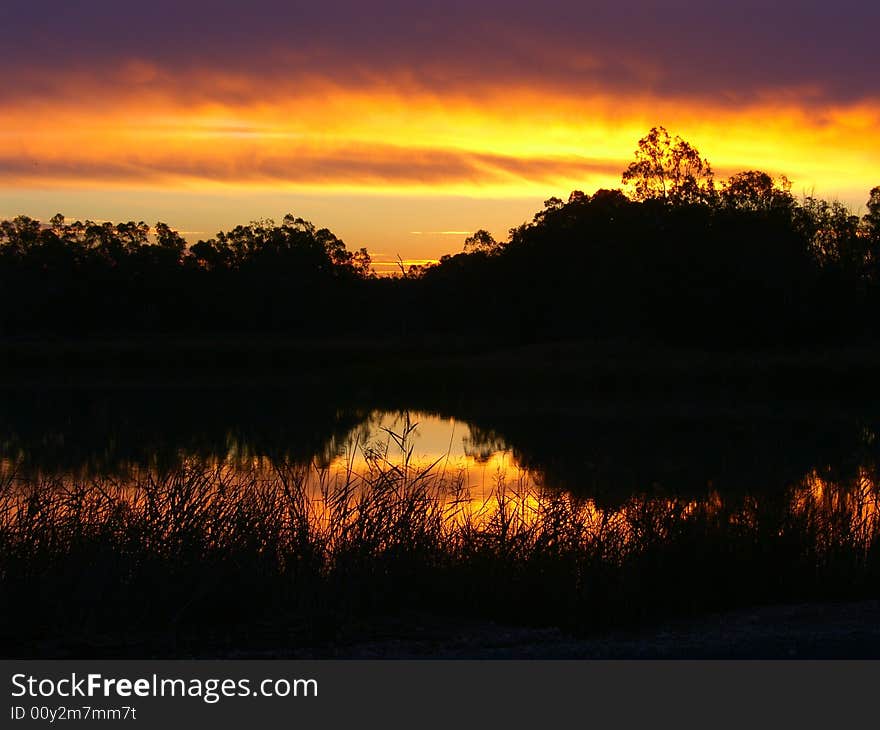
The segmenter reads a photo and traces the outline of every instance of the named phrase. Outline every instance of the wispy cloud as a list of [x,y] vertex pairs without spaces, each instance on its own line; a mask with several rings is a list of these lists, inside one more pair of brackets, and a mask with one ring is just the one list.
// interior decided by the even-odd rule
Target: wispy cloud
[[[385,199],[381,211],[324,206],[342,226],[355,219],[349,240],[364,235],[384,247],[407,241],[413,254],[432,253],[468,231],[442,229],[484,225],[497,232],[522,221],[432,210],[426,200],[540,201],[552,196],[616,186],[640,136],[657,123],[693,142],[722,175],[748,168],[789,175],[796,190],[816,188],[821,194],[871,189],[880,169],[880,89],[876,82],[876,30],[880,25],[880,5],[862,0],[718,3],[636,0],[602,4],[560,0],[552,9],[524,0],[450,1],[430,7],[401,0],[337,0],[308,4],[277,0],[250,0],[246,14],[233,0],[152,0],[148,3],[89,0],[73,3],[0,3],[0,65],[5,72],[0,94],[0,185],[25,203],[45,194],[86,193],[97,207],[105,193],[128,195],[133,205],[171,193],[177,202],[138,211],[165,220],[165,210],[186,211],[184,196],[235,196],[234,200],[353,195]],[[218,212],[200,208],[199,214],[178,213],[193,237],[212,226]],[[110,212],[128,209],[117,200]]]
[[410,231],[410,235],[437,235],[441,236],[454,235],[470,235],[473,231]]
[[524,86],[575,96],[599,92],[623,98],[648,92],[667,98],[712,100],[734,106],[797,89],[800,100],[847,103],[880,97],[876,82],[876,29],[880,24],[880,6],[860,0],[781,0],[777,2],[694,3],[690,0],[628,0],[603,4],[558,0],[550,13],[544,5],[524,0],[449,1],[432,7],[400,0],[332,0],[308,4],[277,0],[250,0],[246,13],[230,0],[153,0],[148,3],[120,3],[116,0],[87,0],[64,4],[35,0],[3,4],[0,20],[6,32],[0,48],[0,63],[7,70],[0,96],[58,99],[88,81],[114,95],[127,87],[147,95],[161,88],[193,103],[255,101],[323,79],[336,88],[394,87],[406,94],[425,92],[441,100],[451,93],[471,90],[477,100],[486,89]]

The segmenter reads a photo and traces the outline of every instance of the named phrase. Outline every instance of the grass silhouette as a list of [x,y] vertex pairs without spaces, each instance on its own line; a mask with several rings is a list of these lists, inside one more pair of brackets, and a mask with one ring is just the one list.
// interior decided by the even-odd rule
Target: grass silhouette
[[592,500],[569,493],[500,481],[489,495],[474,496],[462,475],[413,464],[409,424],[389,435],[402,456],[396,460],[384,449],[362,449],[369,466],[361,471],[276,462],[268,469],[229,469],[195,461],[127,480],[8,477],[0,490],[0,605],[5,651],[19,657],[62,654],[118,656],[210,655],[230,648],[340,646],[367,636],[376,617],[409,617],[427,613],[452,619],[481,619],[535,626],[556,626],[580,636],[615,627],[648,625],[663,618],[766,603],[876,597],[880,567],[880,487],[866,471],[852,484],[833,484],[813,474],[781,494],[725,499],[710,493],[703,499],[634,495],[616,508],[601,508]]

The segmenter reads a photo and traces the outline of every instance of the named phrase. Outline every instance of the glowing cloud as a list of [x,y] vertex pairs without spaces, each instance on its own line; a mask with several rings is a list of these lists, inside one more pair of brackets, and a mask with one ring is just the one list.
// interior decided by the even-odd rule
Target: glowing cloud
[[[858,205],[880,178],[880,96],[874,80],[877,6],[801,3],[711,8],[685,3],[624,2],[600,7],[566,1],[552,10],[520,2],[450,3],[432,11],[406,3],[329,2],[300,8],[279,0],[254,0],[246,10],[228,0],[153,3],[123,8],[108,0],[89,0],[56,8],[10,0],[0,10],[0,25],[7,29],[0,57],[7,72],[0,94],[0,196],[32,202],[40,216],[49,191],[91,193],[96,204],[105,194],[129,191],[133,216],[169,218],[160,206],[143,210],[144,190],[190,196],[213,194],[276,200],[278,195],[379,195],[372,225],[366,216],[348,229],[345,211],[320,223],[346,229],[353,243],[376,244],[381,220],[390,242],[418,258],[438,257],[451,236],[485,226],[500,236],[523,219],[497,217],[477,225],[471,216],[437,218],[437,199],[452,196],[516,200],[523,215],[549,196],[620,186],[620,172],[630,160],[638,138],[659,123],[697,145],[721,177],[746,168],[788,174],[796,192],[813,191]],[[195,230],[215,230],[223,216],[206,211],[171,223]],[[404,199],[411,213],[405,227],[392,227]],[[247,208],[254,216],[283,214],[284,210],[260,210]]]

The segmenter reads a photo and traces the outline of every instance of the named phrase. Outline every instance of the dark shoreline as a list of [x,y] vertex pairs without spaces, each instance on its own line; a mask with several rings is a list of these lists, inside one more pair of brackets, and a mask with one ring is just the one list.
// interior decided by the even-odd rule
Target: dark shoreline
[[368,385],[407,387],[415,381],[424,387],[528,385],[595,393],[633,392],[671,386],[683,389],[751,389],[766,395],[803,396],[847,393],[858,387],[861,397],[874,395],[864,391],[880,372],[880,344],[833,345],[796,348],[715,349],[636,344],[622,340],[593,342],[579,340],[518,344],[468,338],[346,338],[335,340],[309,340],[269,334],[248,336],[65,339],[61,338],[0,339],[0,373],[7,383],[44,385],[137,384],[188,387],[207,385],[279,384],[296,379],[315,383],[331,380],[345,388],[346,379],[370,378]]

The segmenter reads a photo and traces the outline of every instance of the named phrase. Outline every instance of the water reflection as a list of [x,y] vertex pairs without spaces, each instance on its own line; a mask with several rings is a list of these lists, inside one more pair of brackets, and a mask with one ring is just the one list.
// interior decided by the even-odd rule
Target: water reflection
[[[91,457],[77,462],[78,445],[74,447],[73,459],[65,459],[67,439],[62,435],[49,433],[41,442],[24,445],[20,437],[7,438],[0,461],[0,474],[7,476],[83,479],[106,476],[136,479],[155,470],[171,469],[178,465],[197,462],[209,467],[270,474],[278,463],[291,463],[333,473],[351,471],[361,475],[381,464],[388,468],[404,462],[412,469],[429,470],[438,477],[454,476],[463,479],[469,488],[490,488],[500,482],[533,482],[531,473],[519,465],[512,450],[498,437],[485,438],[480,431],[457,419],[419,411],[389,411],[377,410],[364,414],[360,411],[338,412],[329,437],[322,440],[318,434],[310,434],[309,447],[282,448],[251,440],[234,431],[229,432],[210,449],[157,447],[155,454],[143,454],[140,458],[132,448],[119,449],[119,440],[111,437],[103,454],[96,449]],[[130,457],[109,458],[120,451]],[[363,419],[353,427],[349,424],[357,417]]]
[[360,475],[402,465],[411,471],[428,472],[442,480],[453,477],[469,489],[485,494],[500,484],[520,484],[531,487],[540,483],[540,478],[521,466],[510,448],[499,437],[488,441],[468,423],[449,417],[418,411],[374,411],[341,442],[336,442],[332,450],[338,455],[328,465],[331,470],[351,469]]
[[[211,514],[229,512],[229,502],[256,496],[281,520],[308,520],[311,529],[331,532],[361,516],[368,503],[381,505],[387,516],[399,509],[416,507],[452,526],[484,530],[506,525],[509,529],[530,530],[559,517],[560,504],[583,539],[608,539],[626,542],[662,539],[691,519],[720,520],[756,531],[770,513],[777,532],[797,519],[810,525],[817,549],[844,541],[865,550],[880,533],[877,471],[868,457],[851,472],[847,461],[812,468],[787,482],[756,483],[739,489],[719,489],[717,481],[707,477],[698,489],[676,489],[668,474],[687,473],[685,463],[654,462],[654,478],[609,497],[609,490],[598,488],[595,469],[584,468],[580,476],[591,481],[592,491],[574,482],[560,483],[557,475],[577,465],[590,465],[590,448],[566,452],[542,463],[527,446],[511,447],[498,432],[451,417],[423,411],[392,410],[338,411],[329,437],[312,434],[308,442],[319,446],[306,450],[269,448],[227,432],[223,448],[203,451],[178,448],[174,458],[115,461],[112,470],[100,472],[100,461],[60,468],[56,460],[40,461],[39,452],[28,452],[13,438],[7,438],[0,468],[4,488],[2,509],[7,521],[38,504],[55,519],[90,518],[123,505],[132,512],[193,499]],[[46,441],[54,459],[63,438]],[[631,464],[620,463],[620,473],[631,476]],[[875,442],[863,432],[862,444]]]
[[[603,519],[640,501],[679,505],[675,508],[709,510],[720,502],[747,505],[750,500],[849,514],[857,525],[873,524],[871,498],[878,459],[877,421],[871,409],[841,413],[821,405],[736,403],[710,407],[676,402],[561,402],[546,398],[519,402],[487,394],[485,400],[440,400],[409,394],[415,408],[375,404],[344,394],[311,393],[308,388],[221,390],[167,387],[162,389],[92,389],[22,390],[3,392],[0,414],[0,477],[30,484],[55,480],[69,484],[93,481],[136,484],[195,466],[268,482],[276,477],[279,465],[303,470],[314,490],[331,481],[370,481],[383,471],[430,474],[433,480],[467,491],[474,510],[498,498],[499,488],[515,494],[560,493],[591,507]],[[534,503],[522,497],[519,512],[527,515]]]
[[872,408],[846,413],[799,404],[687,405],[675,402],[574,402],[412,398],[411,403],[340,397],[332,402],[303,388],[279,393],[146,389],[141,392],[6,393],[0,413],[0,574],[7,643],[31,642],[49,625],[65,636],[129,635],[133,625],[175,637],[180,630],[227,636],[235,627],[269,626],[269,641],[337,641],[341,625],[356,633],[370,616],[412,611],[454,616],[471,610],[488,619],[570,627],[579,632],[677,614],[775,602],[873,597],[880,574],[880,451]]
[[332,552],[354,535],[375,531],[378,542],[407,535],[417,541],[425,530],[442,544],[452,546],[465,535],[526,545],[540,542],[543,549],[556,540],[604,546],[623,556],[630,549],[644,550],[662,542],[678,540],[692,530],[710,542],[716,534],[731,534],[767,546],[793,537],[801,547],[822,556],[842,549],[867,553],[880,539],[880,481],[865,469],[855,482],[832,482],[813,472],[779,494],[723,495],[713,489],[698,498],[669,494],[636,493],[612,507],[593,498],[549,488],[498,453],[489,474],[484,470],[491,462],[476,463],[471,456],[416,459],[414,450],[394,457],[384,445],[362,450],[359,457],[342,456],[329,465],[281,463],[260,459],[247,467],[184,460],[175,470],[158,472],[145,469],[122,481],[61,475],[50,477],[7,476],[0,484],[0,527],[7,536],[51,529],[53,540],[134,524],[165,539],[195,533],[213,542],[243,529],[252,530],[254,539],[272,542],[297,529]]

